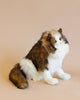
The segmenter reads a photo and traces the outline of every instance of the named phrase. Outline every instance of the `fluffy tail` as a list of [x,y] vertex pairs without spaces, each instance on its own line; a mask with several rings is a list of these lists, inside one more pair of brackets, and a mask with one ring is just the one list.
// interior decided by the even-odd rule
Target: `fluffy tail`
[[11,71],[9,75],[9,79],[18,87],[16,88],[24,89],[28,87],[28,82],[24,73],[20,70],[20,66],[19,63],[15,65],[15,66]]

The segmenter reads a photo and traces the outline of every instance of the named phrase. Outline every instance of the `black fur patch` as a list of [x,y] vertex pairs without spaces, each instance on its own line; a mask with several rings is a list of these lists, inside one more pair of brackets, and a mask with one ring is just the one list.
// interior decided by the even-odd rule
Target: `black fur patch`
[[21,72],[23,76],[27,79],[27,77],[25,73],[24,74],[23,70],[20,69]]

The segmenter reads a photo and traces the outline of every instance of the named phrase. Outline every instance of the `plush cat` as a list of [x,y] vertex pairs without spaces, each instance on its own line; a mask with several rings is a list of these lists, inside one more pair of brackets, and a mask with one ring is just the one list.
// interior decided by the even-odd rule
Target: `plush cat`
[[68,80],[72,77],[68,74],[66,72],[65,74],[62,68],[63,60],[66,55],[69,51],[69,44],[65,36],[63,35],[61,27],[58,31],[54,30],[48,31],[43,33],[41,37],[38,42],[34,45],[30,51],[20,62],[15,65],[15,66],[11,71],[9,75],[9,78],[18,88],[23,89],[28,87],[28,81],[26,80],[32,80],[36,81],[43,80],[47,83],[52,85],[60,83],[58,79],[53,77],[55,73],[59,78],[60,78],[64,80]]

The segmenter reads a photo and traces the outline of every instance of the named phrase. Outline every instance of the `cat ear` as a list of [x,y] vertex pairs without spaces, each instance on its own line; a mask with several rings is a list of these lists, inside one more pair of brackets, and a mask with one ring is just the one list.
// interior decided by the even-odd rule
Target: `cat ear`
[[47,37],[47,41],[50,41],[52,37],[50,33],[49,33]]
[[62,33],[62,29],[61,27],[58,31],[58,32]]

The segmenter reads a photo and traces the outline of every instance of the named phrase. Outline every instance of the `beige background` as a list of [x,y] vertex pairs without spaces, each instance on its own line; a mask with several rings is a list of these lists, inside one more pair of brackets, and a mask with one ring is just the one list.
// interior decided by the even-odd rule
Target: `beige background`
[[[7,99],[8,100],[18,100],[16,99],[23,100],[39,100],[44,99],[49,100],[49,99],[53,100],[54,99],[58,100],[58,99],[62,100],[66,99],[71,100],[80,100],[80,0],[0,0],[0,99],[3,100]],[[68,39],[70,43],[70,52],[69,54],[64,61],[64,69],[72,75],[72,79],[68,81],[60,81],[59,85],[52,86],[48,85],[43,82],[36,82],[30,81],[30,85],[29,89],[21,90],[16,89],[14,85],[8,80],[8,76],[9,72],[15,63],[19,62],[20,61],[22,57],[24,57],[35,43],[40,37],[42,32],[46,30],[49,30],[53,28],[55,29],[59,29],[60,27],[63,29],[63,33],[65,34]]]

